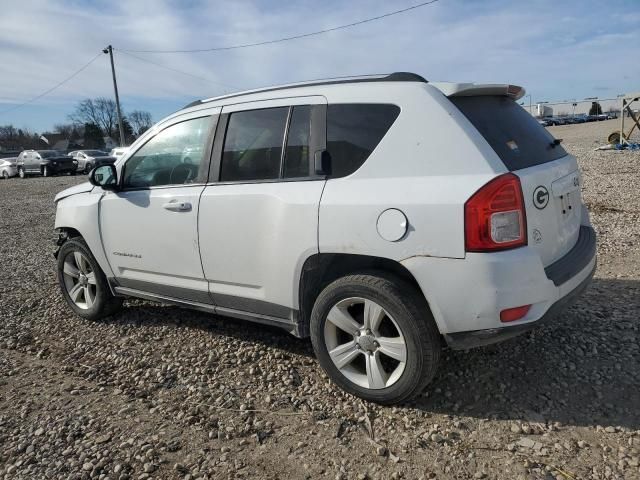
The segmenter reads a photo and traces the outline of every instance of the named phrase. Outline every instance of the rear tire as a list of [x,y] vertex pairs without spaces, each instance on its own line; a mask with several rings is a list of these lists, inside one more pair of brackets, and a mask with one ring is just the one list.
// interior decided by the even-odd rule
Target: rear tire
[[68,304],[77,315],[90,320],[96,320],[111,315],[120,309],[122,304],[122,298],[116,297],[111,293],[106,277],[86,244],[82,238],[76,237],[65,242],[59,250],[57,261],[57,275],[62,294]]
[[48,177],[51,176],[51,173],[48,166],[45,165],[43,168],[42,174],[44,177]]
[[2,177],[4,180],[8,180],[9,179],[9,175],[7,171],[5,170],[4,169],[2,173]]
[[418,395],[433,378],[437,370],[441,351],[440,336],[426,301],[414,286],[397,277],[375,272],[345,276],[328,285],[317,298],[311,316],[311,338],[314,350],[319,362],[332,381],[347,392],[366,400],[386,405],[404,402]]

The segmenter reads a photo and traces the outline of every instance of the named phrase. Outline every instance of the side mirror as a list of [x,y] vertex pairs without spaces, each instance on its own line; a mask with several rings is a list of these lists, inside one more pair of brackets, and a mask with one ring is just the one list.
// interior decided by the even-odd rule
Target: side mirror
[[118,189],[117,172],[115,166],[111,164],[99,166],[91,170],[89,174],[89,181],[92,185],[101,187],[105,190],[109,190],[113,191]]
[[327,150],[320,151],[316,151],[314,155],[314,173],[317,175],[324,175],[326,176],[331,175],[331,156]]

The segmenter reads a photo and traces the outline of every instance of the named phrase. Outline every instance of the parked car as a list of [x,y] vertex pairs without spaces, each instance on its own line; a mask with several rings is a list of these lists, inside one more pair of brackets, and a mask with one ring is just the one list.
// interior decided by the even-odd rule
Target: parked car
[[46,177],[61,174],[65,174],[76,175],[77,161],[55,150],[24,150],[17,158],[17,166],[18,174],[22,179],[29,175],[42,175]]
[[10,158],[4,158],[0,159],[0,178],[7,179],[13,177],[17,175],[17,167],[16,162],[17,158],[14,157]]
[[77,170],[84,173],[89,173],[90,170],[97,166],[110,163],[114,163],[116,160],[116,156],[111,156],[106,152],[98,150],[79,150],[68,153],[70,154],[67,155],[73,158],[78,162]]
[[[444,344],[459,350],[498,342],[534,328],[572,303],[590,282],[596,266],[596,237],[581,197],[578,162],[516,102],[525,92],[516,86],[431,83],[412,73],[311,82],[229,95],[194,103],[161,121],[132,145],[126,160],[94,169],[88,183],[68,189],[56,195],[57,273],[63,297],[77,315],[93,320],[115,313],[128,295],[282,327],[297,337],[310,337],[318,361],[333,381],[348,392],[382,404],[400,403],[418,394],[434,378]],[[184,149],[200,153],[183,162]]]
[[544,117],[543,120],[547,122],[547,126],[552,126],[563,125],[567,122],[565,120],[559,117]]
[[127,151],[129,147],[116,147],[110,151],[109,155],[113,157],[119,158],[123,156]]
[[544,127],[550,126],[553,124],[547,120],[549,119],[539,119],[537,120],[539,124],[540,125]]

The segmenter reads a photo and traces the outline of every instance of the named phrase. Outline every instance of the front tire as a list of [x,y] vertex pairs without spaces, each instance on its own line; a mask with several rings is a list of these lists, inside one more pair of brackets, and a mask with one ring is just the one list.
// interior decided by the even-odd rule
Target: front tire
[[77,315],[90,320],[96,320],[112,314],[119,310],[122,304],[122,299],[112,295],[106,277],[86,244],[81,238],[77,237],[65,242],[59,250],[57,261],[57,271],[59,283],[63,296],[71,308]]
[[4,169],[2,173],[2,177],[4,180],[8,180],[9,179],[9,175],[7,171],[5,170]]
[[43,169],[42,173],[44,177],[48,177],[52,175],[51,174],[50,170],[48,166],[44,166]]
[[328,285],[317,298],[311,315],[311,338],[315,353],[321,365],[332,381],[344,390],[363,399],[386,405],[404,402],[419,394],[434,377],[440,359],[441,345],[439,333],[425,300],[415,287],[399,278],[376,273],[345,276]]
[[26,173],[23,167],[19,167],[18,170],[18,174],[21,179],[25,179],[26,177]]

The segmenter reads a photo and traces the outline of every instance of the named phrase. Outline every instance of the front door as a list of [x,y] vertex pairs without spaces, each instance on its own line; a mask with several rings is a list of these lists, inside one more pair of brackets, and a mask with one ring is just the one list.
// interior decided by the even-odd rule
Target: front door
[[100,205],[100,224],[105,252],[119,286],[166,297],[202,303],[211,303],[200,260],[197,232],[199,200],[207,177],[211,140],[219,109],[213,109],[204,114],[200,112],[176,119],[158,127],[158,132],[126,160],[119,173],[121,190],[105,194]]

